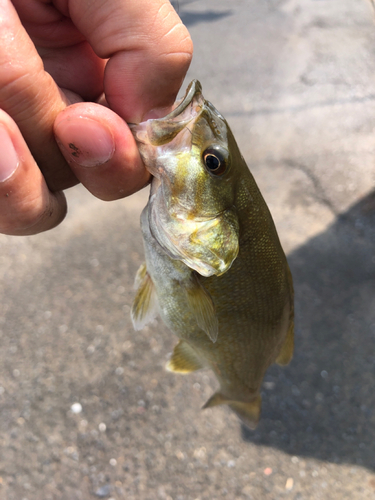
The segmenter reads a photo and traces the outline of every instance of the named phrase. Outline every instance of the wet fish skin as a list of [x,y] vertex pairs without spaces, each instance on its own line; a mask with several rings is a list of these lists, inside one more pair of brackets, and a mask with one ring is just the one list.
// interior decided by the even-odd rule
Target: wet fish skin
[[[166,325],[180,338],[167,367],[172,371],[186,373],[202,368],[211,368],[220,384],[220,390],[210,398],[203,408],[227,403],[250,429],[258,423],[261,405],[260,389],[265,372],[272,363],[287,364],[293,355],[293,287],[291,274],[268,208],[239,150],[228,124],[214,106],[203,98],[199,82],[193,81],[188,88],[186,96],[167,117],[142,123],[132,128],[145,165],[154,176],[149,201],[141,215],[141,226],[144,240],[146,264],[138,274],[138,287],[132,310],[133,325],[139,330],[159,312]],[[221,170],[210,170],[206,164],[208,153],[218,156]]]

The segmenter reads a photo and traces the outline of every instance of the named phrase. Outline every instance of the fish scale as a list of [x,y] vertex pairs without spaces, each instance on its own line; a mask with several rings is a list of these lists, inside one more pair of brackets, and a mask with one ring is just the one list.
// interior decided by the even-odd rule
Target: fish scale
[[134,327],[139,330],[158,313],[169,329],[180,339],[167,366],[170,371],[186,373],[203,368],[211,368],[219,383],[219,390],[205,403],[204,408],[227,404],[249,428],[254,429],[260,417],[261,404],[260,389],[267,368],[275,362],[285,366],[292,358],[294,342],[292,277],[269,210],[239,150],[228,124],[219,112],[203,97],[200,83],[195,79],[189,86],[185,96],[166,117],[133,125],[132,130],[145,166],[153,176],[149,201],[142,213],[141,222],[146,262],[137,274],[138,286],[131,313]]

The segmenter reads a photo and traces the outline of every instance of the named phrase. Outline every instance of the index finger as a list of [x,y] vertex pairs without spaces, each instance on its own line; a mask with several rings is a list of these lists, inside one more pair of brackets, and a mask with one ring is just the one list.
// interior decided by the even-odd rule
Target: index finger
[[180,88],[192,58],[193,46],[189,33],[168,0],[113,0],[104,2],[100,0],[61,0],[55,3],[61,11],[68,11],[74,23],[89,42],[98,56],[104,58],[109,58],[105,72],[104,88],[107,101],[112,109],[129,122],[140,122],[147,112],[153,109],[172,105]]

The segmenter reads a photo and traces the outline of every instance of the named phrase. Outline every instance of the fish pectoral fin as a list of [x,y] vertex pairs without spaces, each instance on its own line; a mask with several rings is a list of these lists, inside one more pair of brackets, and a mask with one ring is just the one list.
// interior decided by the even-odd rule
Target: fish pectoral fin
[[281,366],[288,365],[291,360],[293,356],[294,346],[294,321],[292,320],[285,340],[280,352],[275,362]]
[[180,340],[175,347],[171,358],[167,364],[166,369],[173,372],[184,373],[184,374],[188,373],[204,368],[204,366],[199,359],[195,351],[186,341]]
[[147,275],[147,267],[145,262],[143,262],[138,269],[134,280],[134,288],[137,290],[140,286],[144,280]]
[[135,330],[140,330],[149,322],[157,316],[157,298],[154,285],[147,271],[146,265],[142,264],[138,270],[135,280],[135,285],[137,289],[136,295],[131,308],[131,317],[133,324]]
[[257,395],[251,402],[245,402],[232,400],[224,396],[219,392],[213,395],[205,404],[202,409],[210,408],[218,405],[227,404],[236,414],[240,419],[249,429],[254,430],[256,427],[260,417],[261,407],[261,396]]
[[187,294],[188,306],[194,315],[199,327],[205,332],[213,343],[215,343],[218,337],[218,320],[217,318],[214,304],[210,295],[199,282],[195,275],[190,285],[187,289]]

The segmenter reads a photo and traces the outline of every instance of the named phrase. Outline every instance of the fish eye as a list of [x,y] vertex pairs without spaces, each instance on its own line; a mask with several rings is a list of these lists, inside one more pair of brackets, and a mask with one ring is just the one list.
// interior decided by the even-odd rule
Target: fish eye
[[227,157],[227,152],[224,152],[221,147],[215,146],[207,148],[204,152],[202,156],[206,167],[208,171],[217,176],[223,175],[226,171],[228,166]]

